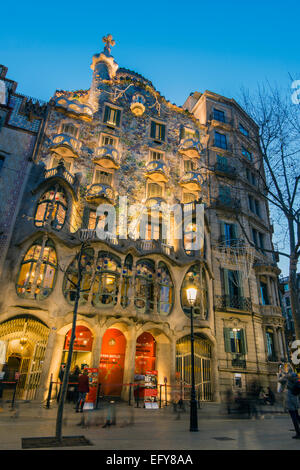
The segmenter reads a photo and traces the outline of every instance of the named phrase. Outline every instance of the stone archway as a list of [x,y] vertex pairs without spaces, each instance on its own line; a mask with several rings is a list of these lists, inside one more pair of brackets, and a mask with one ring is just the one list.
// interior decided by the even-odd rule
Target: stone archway
[[6,320],[0,324],[0,340],[5,356],[5,361],[10,369],[7,374],[10,381],[15,380],[16,372],[18,376],[17,396],[24,399],[34,399],[39,386],[49,333],[50,331],[47,325],[37,318],[31,315],[19,315]]

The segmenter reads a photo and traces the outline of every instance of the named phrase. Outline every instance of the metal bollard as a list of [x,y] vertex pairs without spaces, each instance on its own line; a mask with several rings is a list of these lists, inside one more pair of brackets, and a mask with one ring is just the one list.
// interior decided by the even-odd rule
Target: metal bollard
[[11,404],[11,408],[13,409],[15,404],[15,399],[17,386],[17,382],[15,382],[15,385],[13,395]]
[[129,394],[128,405],[131,406],[131,397],[132,389],[132,385],[130,382],[129,390]]
[[137,408],[139,408],[139,397],[140,399],[139,394],[139,390],[140,388],[138,384],[137,387]]
[[98,409],[100,394],[101,384],[99,383],[98,382],[97,387],[96,400],[96,404],[95,409]]
[[161,408],[162,400],[162,384],[160,384],[160,391],[159,404],[159,408]]
[[48,409],[50,408],[50,404],[52,391],[53,385],[53,374],[51,374],[49,388],[47,399],[46,406],[47,410]]
[[168,404],[167,397],[167,385],[165,382],[165,406],[169,405]]

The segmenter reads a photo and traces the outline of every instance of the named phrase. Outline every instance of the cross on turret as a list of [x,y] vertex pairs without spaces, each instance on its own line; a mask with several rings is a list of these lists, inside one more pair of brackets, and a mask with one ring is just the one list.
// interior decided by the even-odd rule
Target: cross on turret
[[106,34],[108,35],[103,37],[103,41],[105,44],[104,50],[108,52],[109,56],[110,55],[111,49],[115,44],[115,40],[114,40],[112,35],[110,34]]

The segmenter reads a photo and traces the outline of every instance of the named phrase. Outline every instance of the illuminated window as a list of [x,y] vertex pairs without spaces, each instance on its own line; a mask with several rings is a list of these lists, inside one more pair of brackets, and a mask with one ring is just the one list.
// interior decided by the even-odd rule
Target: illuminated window
[[114,137],[107,135],[102,135],[101,138],[101,146],[105,146],[109,145],[115,147],[116,147],[117,141],[118,140]]
[[46,223],[50,223],[51,227],[57,230],[61,230],[65,222],[67,210],[67,202],[65,192],[59,185],[56,185],[43,194],[39,200],[36,211],[35,218],[34,222],[37,227],[44,227]]
[[121,297],[121,304],[123,308],[125,308],[129,305],[130,299],[129,294],[130,296],[130,290],[132,278],[132,272],[133,260],[132,255],[128,254],[126,258],[122,269],[122,276]]
[[148,186],[148,198],[151,197],[162,197],[163,191],[163,187],[160,185],[156,183],[149,183]]
[[96,267],[96,273],[93,288],[93,299],[92,301],[93,305],[102,307],[112,306],[117,303],[119,281],[121,270],[121,263],[119,258],[107,252],[99,252]]
[[142,260],[137,263],[136,267],[135,288],[135,306],[138,312],[149,314],[153,310],[154,302],[154,282],[155,266],[153,261],[149,260]]
[[[92,265],[94,254],[93,249],[85,249],[82,256],[81,261],[81,276],[80,293],[79,304],[83,304],[87,302],[91,286],[92,274]],[[65,297],[69,303],[74,303],[76,296],[76,292],[79,275],[79,268],[78,263],[79,255],[78,253],[67,269],[64,277],[63,286],[63,292]]]
[[72,136],[76,138],[78,133],[78,128],[72,124],[70,123],[63,123],[61,127],[61,133],[63,133]]
[[150,137],[155,140],[160,141],[165,141],[165,130],[166,126],[164,124],[158,123],[154,121],[151,121]]
[[241,354],[246,354],[246,338],[244,329],[238,328],[224,328],[224,334],[225,352]]
[[20,297],[40,299],[48,297],[52,291],[54,286],[55,278],[57,267],[57,258],[54,246],[51,240],[47,240],[44,244],[40,238],[31,247],[27,252],[22,261],[17,282],[17,293]]
[[52,161],[51,168],[56,168],[59,164],[59,163],[62,159],[65,168],[69,171],[71,171],[72,163],[72,162],[66,160],[61,157],[54,157]]
[[197,200],[198,198],[197,194],[193,193],[188,193],[184,192],[183,195],[183,203],[186,204],[191,203]]
[[109,126],[117,126],[117,128],[120,124],[121,110],[119,109],[114,108],[110,106],[105,106],[103,122],[107,124]]
[[164,316],[168,315],[171,311],[173,303],[173,283],[168,269],[165,263],[159,262],[157,271],[158,293],[158,313]]

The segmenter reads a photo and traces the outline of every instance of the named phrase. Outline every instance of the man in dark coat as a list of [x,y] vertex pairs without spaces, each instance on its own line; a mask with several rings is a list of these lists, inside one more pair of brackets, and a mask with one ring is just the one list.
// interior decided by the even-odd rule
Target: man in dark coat
[[89,391],[89,382],[88,371],[86,368],[80,376],[79,375],[78,384],[78,394],[79,394],[76,406],[76,412],[79,412],[79,406],[80,408],[80,412],[83,412],[83,408],[86,398],[86,396]]
[[295,384],[298,380],[297,374],[293,372],[293,370],[290,365],[287,373],[280,372],[278,382],[284,386],[285,398],[285,407],[288,411],[290,415],[295,428],[296,434],[293,438],[300,439],[300,425],[299,427],[300,417],[298,413],[299,403],[298,396],[293,394],[293,388]]

